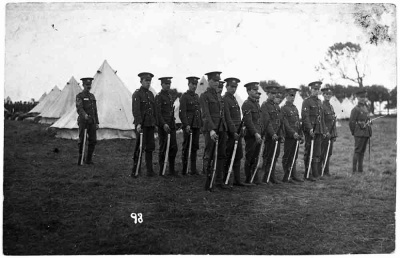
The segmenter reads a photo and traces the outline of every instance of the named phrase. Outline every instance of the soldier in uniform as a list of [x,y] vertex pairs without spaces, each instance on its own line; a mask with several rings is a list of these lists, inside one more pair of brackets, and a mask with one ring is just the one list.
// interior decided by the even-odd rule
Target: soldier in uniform
[[99,127],[99,121],[98,116],[95,96],[90,92],[93,78],[81,78],[82,84],[84,89],[76,97],[76,106],[78,115],[79,137],[78,148],[79,146],[79,154],[78,165],[81,165],[82,153],[85,146],[83,146],[84,133],[84,129],[87,128],[88,140],[88,151],[86,159],[86,164],[93,164],[92,160],[92,156],[97,142],[97,138],[96,131]]
[[229,123],[232,121],[227,121],[225,114],[224,102],[220,94],[224,85],[220,86],[220,76],[221,72],[211,72],[206,74],[208,78],[209,87],[207,89],[200,97],[200,102],[202,113],[202,119],[203,123],[202,130],[205,140],[205,146],[203,160],[203,169],[209,176],[212,172],[212,161],[214,153],[212,151],[216,140],[218,139],[218,152],[215,183],[218,188],[225,189],[230,189],[230,187],[226,186],[223,181],[223,169],[226,157],[226,140]]
[[[336,116],[333,107],[329,102],[333,94],[330,88],[321,89],[324,99],[322,104],[324,116],[325,128],[326,136],[322,140],[322,152],[321,159],[322,157],[321,163],[322,167],[326,158],[326,163],[324,171],[324,176],[331,176],[329,168],[330,156],[331,158],[333,148],[333,144],[336,140],[337,136],[336,125]],[[328,149],[329,141],[331,141],[329,151]],[[322,170],[321,168],[321,174]]]
[[[355,141],[355,148],[353,156],[353,173],[357,172],[363,172],[363,163],[364,155],[369,138],[372,136],[372,132],[368,108],[366,104],[367,98],[367,93],[365,89],[360,89],[356,94],[358,102],[357,106],[352,109],[349,124],[350,129],[351,133],[354,137]],[[358,165],[358,171],[357,168],[357,163]]]
[[[277,179],[275,175],[275,171],[276,163],[280,153],[280,143],[284,143],[285,140],[284,135],[284,127],[283,123],[285,122],[283,115],[279,106],[280,98],[275,96],[279,95],[280,88],[277,86],[270,86],[266,88],[268,97],[266,101],[261,105],[261,112],[267,114],[270,119],[269,125],[266,129],[265,147],[264,156],[265,174],[264,172],[263,182],[267,183],[280,184],[281,182]],[[277,145],[274,162],[272,163],[276,143]],[[270,178],[270,182],[267,182],[270,169],[271,171]]]
[[141,87],[134,92],[132,96],[132,112],[134,117],[134,121],[136,133],[136,145],[134,155],[134,164],[131,176],[134,176],[135,171],[138,164],[140,142],[139,141],[139,135],[142,131],[143,135],[143,142],[142,147],[145,152],[145,157],[147,172],[147,176],[155,176],[153,169],[152,159],[155,148],[155,142],[154,135],[156,128],[157,121],[155,99],[153,93],[149,90],[151,81],[154,76],[152,73],[144,72],[137,75],[141,78],[140,79]]
[[[244,85],[247,91],[248,97],[243,103],[242,108],[243,113],[250,113],[244,117],[244,126],[246,127],[246,131],[244,136],[245,144],[245,183],[250,184],[251,179],[256,167],[258,161],[258,157],[262,141],[263,129],[260,105],[259,104],[259,100],[260,96],[259,91],[259,82],[251,82]],[[254,177],[254,184],[261,184],[258,172]]]
[[[300,144],[304,143],[302,130],[301,130],[299,114],[297,107],[293,104],[297,91],[300,91],[296,88],[287,88],[286,91],[286,100],[285,104],[281,109],[285,120],[287,121],[287,125],[285,131],[284,154],[282,158],[282,164],[284,172],[283,182],[291,182],[295,181],[300,182],[304,181],[297,176],[296,164],[297,156],[298,158],[299,147],[298,147],[296,155],[295,154],[297,142],[298,140]],[[289,173],[293,163],[293,166],[290,179],[289,177]]]
[[171,81],[172,77],[162,77],[158,79],[161,81],[162,90],[156,95],[155,99],[156,101],[157,121],[159,136],[159,157],[160,175],[162,175],[163,165],[164,167],[165,156],[167,149],[167,139],[169,133],[170,135],[170,141],[168,163],[169,161],[169,175],[179,177],[178,173],[175,170],[175,158],[178,150],[177,146],[176,133],[176,129],[174,113],[174,101],[170,93]]
[[[311,96],[304,100],[302,104],[302,124],[305,136],[305,149],[304,153],[305,175],[303,176],[308,180],[313,181],[319,178],[320,173],[320,162],[322,161],[321,154],[321,148],[322,140],[324,136],[325,132],[325,123],[321,99],[320,101],[318,97],[320,93],[320,89],[322,82],[316,81],[308,84],[311,90]],[[312,159],[311,166],[311,172],[309,178],[307,179],[307,175],[309,160],[310,158]],[[312,157],[310,157],[311,151],[311,142],[314,138],[314,144]]]
[[189,142],[190,132],[192,132],[191,161],[190,162],[191,166],[190,170],[190,174],[195,175],[200,175],[196,168],[197,152],[199,148],[199,143],[200,129],[202,125],[200,104],[199,100],[199,96],[194,92],[196,91],[199,78],[191,76],[193,77],[187,77],[189,87],[188,91],[184,93],[180,99],[179,116],[181,120],[183,132],[183,136],[184,140],[182,146],[182,161],[183,167],[182,174],[186,175],[188,160]]
[[230,130],[234,132],[228,135],[227,146],[226,152],[227,156],[225,167],[225,174],[227,175],[231,161],[236,140],[238,141],[232,169],[233,171],[233,186],[246,186],[241,182],[240,175],[240,170],[241,160],[243,156],[242,143],[242,136],[241,132],[238,132],[240,126],[241,120],[241,110],[239,105],[234,95],[237,89],[240,80],[236,78],[231,77],[224,80],[227,84],[226,85],[226,92],[223,98],[225,104],[225,108],[228,108],[227,114],[229,114],[232,122],[233,128]]

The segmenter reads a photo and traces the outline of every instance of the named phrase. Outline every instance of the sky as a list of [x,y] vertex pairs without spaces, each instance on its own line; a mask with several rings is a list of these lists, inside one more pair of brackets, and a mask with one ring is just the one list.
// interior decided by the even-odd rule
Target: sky
[[[155,74],[151,85],[157,92],[161,89],[159,77],[172,76],[172,87],[182,92],[187,91],[187,76],[201,77],[209,71],[222,71],[221,78],[238,77],[243,85],[248,82],[273,79],[287,87],[296,87],[320,79],[325,83],[340,83],[346,85],[355,85],[354,83],[324,76],[315,71],[315,67],[323,59],[328,48],[335,43],[349,41],[361,45],[366,66],[364,85],[380,84],[392,90],[396,85],[397,76],[396,69],[397,51],[395,43],[383,43],[378,46],[367,44],[367,33],[355,23],[354,12],[374,8],[373,4],[366,3],[357,5],[340,3],[322,4],[300,3],[185,3],[102,3],[88,2],[84,3],[70,2],[24,3],[18,2],[5,5],[4,86],[4,97],[10,96],[13,101],[19,100],[26,101],[32,98],[38,100],[44,92],[48,93],[55,85],[62,89],[73,75],[77,79],[93,76],[106,59],[131,92],[140,87],[138,73],[146,71]],[[395,7],[388,4],[388,12],[382,15],[381,22],[390,25],[396,24]],[[244,87],[239,87],[238,93],[246,96]]]

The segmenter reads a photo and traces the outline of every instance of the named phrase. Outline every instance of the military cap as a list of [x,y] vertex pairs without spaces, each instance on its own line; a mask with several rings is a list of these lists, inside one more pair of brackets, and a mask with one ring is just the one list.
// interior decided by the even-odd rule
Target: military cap
[[259,83],[260,82],[251,82],[246,84],[243,86],[247,88],[247,90],[258,89]]
[[88,77],[83,78],[79,79],[83,82],[81,83],[85,85],[87,84],[91,84],[94,79],[95,78]]
[[158,79],[162,82],[160,83],[171,83],[171,79],[174,77],[161,77]]
[[154,75],[148,72],[141,72],[143,73],[139,73],[138,76],[142,79],[150,79],[154,77]]
[[232,86],[236,86],[237,88],[238,84],[239,82],[240,84],[240,80],[236,78],[232,77],[230,77],[223,80],[226,82],[227,82],[227,87],[228,85]]
[[367,91],[365,89],[361,88],[362,89],[358,89],[355,93],[357,97],[367,97]]
[[265,88],[268,94],[269,93],[279,93],[280,91],[280,87],[278,86],[269,86],[265,87]]
[[296,88],[286,88],[285,91],[287,95],[292,94],[296,94],[297,90],[298,91],[300,90]]
[[324,93],[332,93],[332,89],[327,87],[326,88],[322,88],[321,91]]
[[196,84],[197,86],[198,81],[200,78],[194,76],[191,76],[186,78],[187,79],[189,83]]
[[223,88],[224,84],[225,84],[225,81],[219,81],[219,88]]
[[322,82],[320,81],[315,81],[310,83],[307,85],[313,89],[320,89],[322,84]]
[[212,79],[216,81],[219,80],[217,81],[221,80],[220,75],[223,72],[213,71],[215,72],[211,72],[204,74],[207,75],[208,80],[211,80]]

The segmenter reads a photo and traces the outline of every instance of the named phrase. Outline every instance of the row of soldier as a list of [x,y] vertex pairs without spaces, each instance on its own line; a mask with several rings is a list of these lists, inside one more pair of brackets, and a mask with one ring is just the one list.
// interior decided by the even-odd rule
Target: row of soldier
[[[209,87],[200,97],[195,93],[199,77],[188,77],[188,91],[184,93],[180,99],[179,116],[181,120],[183,132],[182,159],[182,174],[200,175],[196,165],[200,134],[203,134],[205,142],[202,173],[207,175],[206,189],[212,189],[216,186],[222,189],[229,189],[233,186],[243,186],[255,184],[281,184],[275,175],[276,162],[280,154],[280,145],[284,144],[282,163],[284,174],[282,182],[303,182],[302,176],[298,173],[296,167],[299,145],[305,142],[304,159],[305,169],[303,179],[314,181],[330,176],[329,163],[334,143],[337,137],[335,112],[329,102],[333,94],[329,88],[321,89],[322,82],[317,81],[309,84],[311,96],[303,101],[300,121],[299,112],[293,102],[298,89],[294,88],[282,89],[278,86],[271,86],[266,88],[268,99],[260,106],[259,99],[261,94],[258,81],[245,84],[248,98],[240,107],[234,96],[240,80],[236,78],[226,78],[223,82],[220,76],[221,72],[211,72],[207,74]],[[132,109],[137,137],[133,160],[132,177],[141,176],[141,162],[144,151],[147,176],[156,176],[153,167],[153,152],[155,148],[155,133],[159,134],[159,175],[165,175],[168,166],[168,174],[179,177],[179,172],[175,170],[175,161],[178,150],[176,135],[177,127],[175,123],[173,98],[169,93],[172,77],[160,77],[162,91],[155,96],[149,89],[154,74],[145,72],[139,74],[141,86],[132,96]],[[82,78],[84,91],[77,96],[77,106],[80,137],[79,146],[79,159],[78,164],[82,164],[82,152],[85,127],[89,136],[89,145],[86,163],[93,164],[91,159],[96,141],[96,131],[99,123],[93,94],[89,94],[92,78]],[[364,122],[368,117],[368,113],[363,113],[356,107],[352,112],[350,127],[352,134],[358,139],[356,131],[370,129],[369,124]],[[355,139],[356,148],[353,158],[353,169],[362,172],[363,155],[367,141]],[[240,182],[241,160],[243,156],[243,139],[245,143],[245,182]],[[365,92],[359,92],[359,105],[365,100]],[[318,96],[323,91],[324,102],[319,101]],[[281,109],[279,105],[286,96],[286,103]],[[225,95],[221,96],[225,82],[227,87]]]

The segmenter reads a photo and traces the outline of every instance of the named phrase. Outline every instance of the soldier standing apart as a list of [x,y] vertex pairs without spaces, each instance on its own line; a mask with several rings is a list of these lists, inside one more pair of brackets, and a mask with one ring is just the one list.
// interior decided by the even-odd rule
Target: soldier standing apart
[[174,113],[174,101],[170,93],[171,81],[172,77],[162,77],[158,79],[161,81],[162,90],[156,95],[155,99],[156,101],[157,121],[159,136],[159,157],[160,175],[162,175],[162,171],[164,166],[165,157],[167,149],[167,140],[168,134],[170,135],[169,158],[168,156],[169,168],[169,175],[179,177],[179,174],[175,170],[175,158],[178,150],[177,146],[176,133],[176,129]]
[[199,97],[195,92],[196,91],[199,78],[197,77],[187,77],[189,87],[188,91],[184,93],[180,99],[179,116],[182,122],[183,136],[184,140],[182,146],[182,161],[183,167],[182,174],[185,175],[187,170],[190,132],[192,133],[191,159],[190,162],[191,166],[190,170],[190,174],[195,175],[200,175],[196,168],[197,151],[199,148],[199,141],[200,129],[202,125]]
[[[261,105],[261,112],[268,114],[270,120],[269,125],[266,129],[266,140],[264,154],[264,159],[265,171],[263,179],[263,182],[268,183],[280,184],[281,182],[277,179],[275,175],[275,171],[276,163],[280,153],[280,143],[283,143],[285,141],[284,134],[283,115],[279,106],[280,98],[276,96],[281,93],[279,93],[279,86],[270,86],[266,88],[268,97],[266,101]],[[277,144],[274,161],[272,164],[272,160],[274,156],[275,146]],[[267,182],[270,169],[270,180],[271,181]]]
[[[304,143],[302,130],[301,130],[299,114],[297,107],[293,104],[297,91],[300,91],[296,88],[287,88],[286,91],[286,100],[285,104],[281,109],[285,120],[287,121],[287,126],[285,131],[284,154],[282,160],[282,164],[284,172],[283,182],[289,182],[293,183],[293,181],[302,182],[304,181],[297,176],[296,163],[299,150],[299,146],[296,153],[297,141],[300,144]],[[289,173],[292,166],[291,175],[289,179]]]
[[85,127],[87,129],[88,139],[88,151],[86,159],[86,164],[94,164],[92,161],[92,157],[97,141],[96,131],[99,127],[99,121],[98,116],[95,96],[90,92],[92,84],[93,78],[81,78],[82,84],[84,89],[76,97],[76,106],[78,115],[79,137],[78,147],[79,149],[79,154],[78,165],[81,165],[82,153],[84,148],[83,143]]
[[[325,170],[323,174],[328,177],[331,176],[329,168],[330,156],[331,158],[333,148],[333,144],[336,140],[337,136],[336,123],[336,116],[333,107],[330,103],[330,99],[331,99],[333,94],[331,88],[324,88],[321,90],[324,98],[322,105],[323,109],[325,126],[326,137],[322,141],[322,152],[321,159],[322,157],[321,163],[322,167],[326,160]],[[329,140],[330,142],[330,146],[328,151]],[[321,172],[322,173],[322,168]]]
[[[372,129],[371,127],[368,108],[366,104],[367,98],[367,93],[364,89],[360,89],[356,94],[358,102],[357,106],[352,109],[349,124],[351,133],[354,137],[355,141],[355,148],[353,156],[353,173],[357,172],[363,172],[363,163],[364,155],[368,141],[372,135]],[[357,162],[358,164],[358,171],[357,168]]]
[[200,102],[202,113],[202,117],[203,125],[202,130],[205,140],[205,146],[203,160],[203,172],[204,170],[208,177],[212,172],[212,171],[213,147],[218,138],[218,154],[216,168],[216,177],[215,182],[216,186],[222,189],[229,189],[230,187],[226,186],[223,181],[223,169],[226,157],[226,138],[227,124],[225,117],[224,103],[219,93],[222,91],[222,87],[220,90],[220,76],[221,72],[211,72],[206,74],[208,78],[209,87],[207,89],[200,97]]
[[227,145],[226,143],[227,150],[226,148],[227,157],[225,167],[225,173],[227,176],[233,153],[234,146],[236,140],[238,141],[232,169],[233,171],[233,186],[246,186],[241,181],[240,176],[240,172],[241,160],[243,156],[242,143],[242,135],[238,136],[238,130],[240,126],[241,120],[241,110],[239,105],[234,95],[237,89],[240,80],[236,78],[226,78],[224,81],[227,83],[226,88],[226,92],[223,98],[225,106],[228,110],[229,115],[233,125],[232,132],[228,136]]
[[[319,176],[321,174],[320,169],[320,162],[322,161],[321,154],[321,149],[322,139],[324,135],[325,131],[325,126],[322,105],[321,99],[320,101],[318,97],[320,93],[320,89],[322,82],[316,81],[308,84],[311,90],[311,96],[304,100],[302,104],[302,124],[305,136],[305,149],[304,154],[305,174],[304,176],[307,180],[315,181]],[[311,169],[312,173],[310,173],[308,180],[307,175],[309,160],[311,158],[312,160],[311,165]],[[314,143],[312,156],[310,158],[311,146],[311,142],[314,138]]]
[[[244,117],[244,125],[246,128],[246,132],[244,136],[245,144],[245,183],[250,184],[251,179],[255,169],[258,161],[258,157],[262,141],[262,137],[263,131],[261,117],[261,111],[259,103],[260,94],[259,93],[259,82],[251,82],[244,85],[247,91],[248,97],[243,103],[242,108],[243,113],[250,113]],[[254,184],[261,184],[259,177],[259,172],[254,177]]]
[[150,73],[145,72],[138,74],[140,78],[141,87],[134,92],[132,96],[132,112],[134,117],[134,121],[136,133],[136,145],[134,155],[134,164],[131,176],[135,175],[136,166],[138,165],[139,151],[140,142],[139,141],[139,134],[143,132],[143,142],[142,147],[145,152],[145,157],[147,172],[147,176],[155,176],[153,169],[152,159],[155,148],[155,142],[154,135],[156,128],[157,118],[155,113],[156,109],[155,101],[153,93],[149,90],[152,78],[155,76]]

